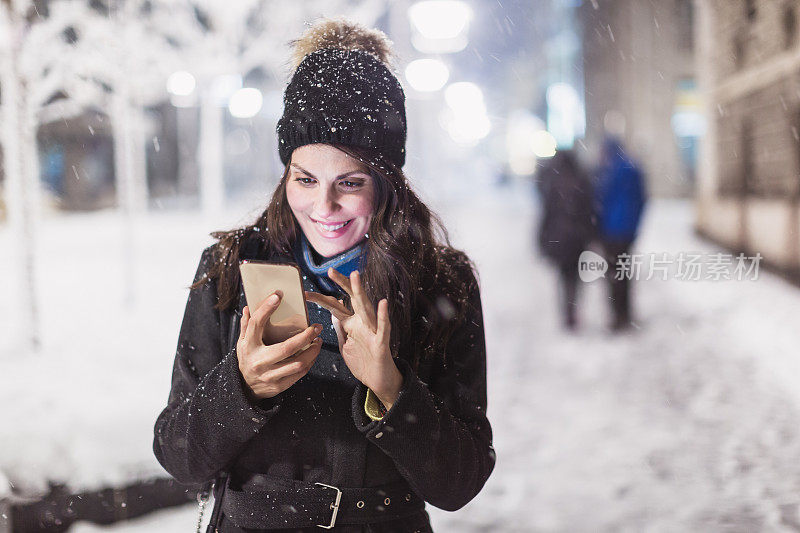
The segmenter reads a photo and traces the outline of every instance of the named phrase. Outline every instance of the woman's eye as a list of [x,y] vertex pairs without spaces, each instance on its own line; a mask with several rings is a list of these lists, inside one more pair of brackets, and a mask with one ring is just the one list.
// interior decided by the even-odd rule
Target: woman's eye
[[360,181],[343,180],[339,182],[347,189],[352,189],[360,187],[363,183],[364,182]]
[[316,182],[313,178],[305,177],[301,177],[303,176],[295,178],[296,180],[297,181],[304,185],[310,185]]

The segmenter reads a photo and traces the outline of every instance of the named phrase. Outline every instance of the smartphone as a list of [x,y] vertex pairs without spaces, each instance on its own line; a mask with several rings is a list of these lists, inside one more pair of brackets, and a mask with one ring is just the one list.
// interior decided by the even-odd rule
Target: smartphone
[[300,271],[296,265],[284,263],[275,263],[253,260],[245,260],[240,262],[240,271],[247,303],[250,310],[251,316],[262,302],[277,290],[282,291],[283,296],[278,307],[273,313],[265,326],[263,334],[263,342],[267,345],[279,343],[305,330],[309,326],[309,322]]

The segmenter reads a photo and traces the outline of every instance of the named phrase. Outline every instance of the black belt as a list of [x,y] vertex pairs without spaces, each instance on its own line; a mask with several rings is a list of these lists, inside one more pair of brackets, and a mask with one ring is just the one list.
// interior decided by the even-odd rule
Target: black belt
[[258,529],[298,528],[314,526],[330,529],[336,524],[353,525],[388,521],[403,518],[424,509],[424,501],[414,494],[405,482],[398,482],[371,488],[341,488],[321,483],[311,483],[256,474],[241,483],[229,481],[223,497],[222,508],[224,515],[239,527]]

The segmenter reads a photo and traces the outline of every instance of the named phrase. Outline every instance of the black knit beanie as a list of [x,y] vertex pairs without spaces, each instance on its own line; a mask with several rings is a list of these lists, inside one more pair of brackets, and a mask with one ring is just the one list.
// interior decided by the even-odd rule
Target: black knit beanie
[[309,52],[298,65],[284,93],[284,113],[277,126],[280,159],[287,165],[295,148],[312,143],[327,143],[375,149],[401,168],[405,161],[406,121],[404,92],[398,80],[382,60],[366,50],[328,47]]

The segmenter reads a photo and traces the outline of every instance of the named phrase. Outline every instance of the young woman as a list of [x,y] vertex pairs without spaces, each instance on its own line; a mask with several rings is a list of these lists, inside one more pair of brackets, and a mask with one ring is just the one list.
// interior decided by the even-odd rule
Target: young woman
[[[232,231],[215,233],[218,242],[203,251],[181,328],[168,404],[155,423],[154,452],[164,468],[182,483],[214,481],[218,512],[212,518],[218,531],[318,531],[317,525],[340,531],[409,532],[431,530],[424,502],[449,511],[461,508],[480,491],[496,462],[486,412],[485,346],[479,289],[469,258],[449,245],[442,225],[410,188],[401,170],[405,157],[406,120],[402,87],[387,65],[390,45],[382,33],[339,20],[326,20],[312,27],[295,45],[298,62],[284,96],[285,110],[277,128],[285,171],[268,207],[254,224]],[[301,269],[312,327],[280,344],[264,345],[262,329],[281,299],[277,293],[254,308],[246,306],[237,266],[244,258],[296,263]]]

